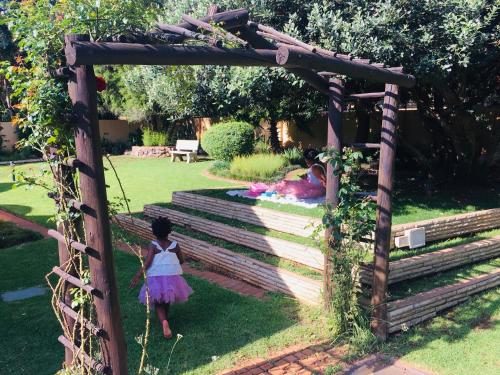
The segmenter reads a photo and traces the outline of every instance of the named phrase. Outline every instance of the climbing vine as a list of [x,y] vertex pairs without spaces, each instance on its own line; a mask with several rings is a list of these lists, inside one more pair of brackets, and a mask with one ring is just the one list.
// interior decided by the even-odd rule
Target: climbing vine
[[331,267],[331,271],[328,276],[334,286],[332,292],[330,307],[333,329],[336,336],[352,338],[361,333],[366,334],[367,320],[365,314],[360,305],[361,290],[360,271],[361,264],[366,258],[368,250],[366,244],[366,239],[371,236],[375,223],[374,219],[375,203],[368,197],[364,197],[359,181],[361,173],[361,165],[364,158],[362,153],[345,147],[342,154],[331,147],[319,156],[322,161],[331,165],[336,176],[340,176],[340,187],[338,193],[339,202],[337,206],[326,205],[322,223],[315,231],[316,238],[327,229],[331,234],[327,241],[322,241],[325,253],[328,254]]
[[[64,272],[75,276],[85,285],[90,283],[90,274],[87,261],[80,252],[72,248],[71,242],[85,243],[85,233],[80,212],[73,208],[72,201],[81,202],[77,172],[67,166],[67,160],[75,155],[73,136],[73,120],[71,116],[71,102],[68,95],[66,79],[57,75],[56,70],[65,65],[64,52],[64,35],[72,33],[90,34],[92,41],[115,36],[126,31],[135,31],[149,28],[148,22],[153,20],[159,1],[149,0],[62,0],[10,1],[2,12],[0,23],[9,27],[15,47],[12,60],[0,61],[0,76],[4,77],[9,86],[9,101],[12,123],[28,135],[22,142],[22,146],[29,146],[42,154],[48,165],[35,176],[19,172],[15,176],[17,185],[44,187],[56,203],[54,219],[67,252],[59,267]],[[51,273],[46,278],[52,292],[52,306],[66,339],[72,343],[73,361],[59,372],[63,375],[96,373],[87,359],[101,360],[99,341],[88,331],[88,321],[98,327],[91,295],[84,288],[68,287],[64,280]],[[143,351],[138,373],[145,373],[147,337],[149,333],[149,309],[147,315],[145,333],[140,344]],[[71,297],[70,308],[76,311],[77,316],[70,319],[61,303],[69,293]],[[139,249],[134,247],[133,253],[142,261]],[[114,212],[112,204],[109,212]]]

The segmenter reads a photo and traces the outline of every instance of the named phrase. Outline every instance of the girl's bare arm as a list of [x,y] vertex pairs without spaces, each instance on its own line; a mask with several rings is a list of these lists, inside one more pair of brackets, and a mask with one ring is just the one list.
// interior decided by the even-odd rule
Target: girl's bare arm
[[324,187],[326,187],[326,176],[322,168],[318,166],[313,166],[312,171],[315,177],[319,179]]
[[179,260],[179,263],[182,264],[186,261],[185,260],[183,254],[179,245],[178,243],[173,251],[176,253],[176,254]]
[[129,287],[133,288],[136,286],[143,274],[151,265],[155,254],[155,250],[153,246],[149,246],[148,253],[144,262],[144,264],[138,271],[132,280]]

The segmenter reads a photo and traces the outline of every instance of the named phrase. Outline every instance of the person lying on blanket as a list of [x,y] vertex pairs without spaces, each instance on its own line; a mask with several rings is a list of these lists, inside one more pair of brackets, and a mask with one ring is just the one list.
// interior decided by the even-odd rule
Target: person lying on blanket
[[253,184],[250,188],[250,195],[258,195],[264,192],[269,193],[275,192],[282,195],[290,195],[300,199],[317,198],[325,195],[326,191],[326,173],[325,166],[317,159],[319,152],[314,149],[306,149],[304,152],[304,157],[306,164],[308,167],[307,173],[301,176],[299,180],[283,180],[275,184],[269,186],[261,183]]

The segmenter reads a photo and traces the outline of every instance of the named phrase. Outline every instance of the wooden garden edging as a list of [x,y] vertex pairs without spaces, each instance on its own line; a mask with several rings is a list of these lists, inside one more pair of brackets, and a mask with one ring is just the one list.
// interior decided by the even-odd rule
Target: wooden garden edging
[[175,224],[195,230],[219,238],[263,252],[309,266],[316,269],[322,270],[324,265],[323,253],[318,249],[296,243],[246,230],[188,214],[175,210],[153,205],[144,205],[144,215],[154,218],[163,217],[167,217]]
[[416,228],[425,228],[426,241],[428,242],[445,239],[488,230],[500,227],[500,208],[489,209],[439,218],[403,224],[395,225],[392,227],[391,242],[391,248],[394,248],[394,238],[403,235],[405,230]]
[[[405,280],[412,279],[480,261],[496,257],[500,255],[500,236],[496,236],[492,238],[485,239],[432,252],[407,258],[395,261],[389,262],[389,284],[393,284]],[[360,274],[362,283],[371,284],[372,280],[372,265],[366,265],[362,267]]]
[[172,203],[177,205],[210,213],[220,216],[287,233],[305,237],[309,237],[313,232],[315,227],[321,223],[320,219],[282,212],[257,206],[252,206],[227,200],[205,196],[191,192],[174,192],[172,196]]
[[[169,238],[177,241],[187,256],[222,270],[240,279],[269,291],[280,292],[312,304],[318,304],[321,300],[321,282],[267,264],[251,258],[188,236],[173,232]],[[114,219],[123,228],[145,239],[150,240],[154,239],[149,222],[122,214],[117,214]]]
[[413,296],[388,303],[388,311],[389,333],[396,332],[434,317],[441,311],[465,301],[473,295],[483,291],[500,285],[500,269],[497,269],[487,274],[450,285],[417,294]]

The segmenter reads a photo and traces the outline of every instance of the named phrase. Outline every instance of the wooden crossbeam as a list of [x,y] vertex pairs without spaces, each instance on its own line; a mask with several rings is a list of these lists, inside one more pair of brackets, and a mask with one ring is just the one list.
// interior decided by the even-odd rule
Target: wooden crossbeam
[[208,23],[194,18],[188,15],[182,15],[182,19],[192,25],[200,29],[203,29],[228,40],[234,42],[238,43],[246,48],[248,46],[248,42],[240,38],[233,34],[228,31],[222,32]]
[[379,149],[380,147],[380,143],[349,143],[348,146],[353,148],[362,149]]
[[210,44],[218,47],[222,47],[222,42],[212,37],[183,28],[178,26],[172,25],[167,25],[163,24],[161,30],[166,31],[180,35],[188,39],[198,40],[210,43]]
[[84,361],[87,366],[94,370],[107,375],[112,373],[111,372],[110,368],[99,362],[90,357],[87,353],[78,347],[63,335],[58,337],[58,341],[66,348],[73,351],[75,357],[83,356],[82,357]]
[[62,161],[62,163],[63,165],[77,169],[82,167],[82,163],[76,158],[67,158]]
[[[95,258],[99,258],[99,253],[94,249],[86,245],[70,239],[69,242],[70,247],[82,253],[86,254]],[[52,230],[48,230],[47,234],[51,237],[55,239],[60,243],[66,243],[66,240],[64,236],[60,232],[50,229]]]
[[78,287],[84,290],[93,295],[97,294],[98,292],[95,288],[88,284],[84,284],[81,280],[69,274],[64,271],[59,267],[55,266],[56,267],[53,267],[52,271],[66,281],[77,287]]
[[383,98],[385,94],[385,92],[373,92],[369,93],[365,93],[353,94],[349,95],[347,99],[350,100],[369,99]]
[[320,71],[324,70],[350,76],[354,78],[365,79],[371,81],[377,82],[397,84],[404,87],[410,88],[415,85],[415,78],[411,75],[401,73],[382,68],[378,68],[367,64],[362,64],[333,57],[325,57],[305,50],[301,48],[287,47],[281,46],[278,50],[276,57],[278,64],[284,67],[302,67],[306,66],[312,69]]
[[104,334],[104,330],[100,328],[87,319],[78,315],[78,313],[72,309],[62,301],[58,301],[58,304],[62,311],[67,315],[77,322],[83,321],[84,326],[94,335],[97,336],[103,336]]
[[276,50],[256,50],[240,48],[234,49],[227,49],[210,46],[190,46],[146,45],[127,43],[101,43],[80,41],[66,44],[66,56],[68,64],[77,66],[88,65],[111,65],[115,64],[122,65],[217,65],[240,66],[276,66]]
[[[315,89],[324,94],[329,95],[329,88],[328,81],[310,69],[297,67],[287,68],[289,72],[297,76],[306,82]],[[243,26],[239,28],[239,33],[240,37],[248,41],[253,48],[260,49],[269,49],[274,50],[276,49],[276,45],[270,42],[263,37],[259,35],[249,26]]]

